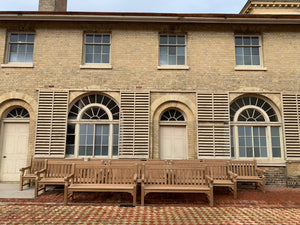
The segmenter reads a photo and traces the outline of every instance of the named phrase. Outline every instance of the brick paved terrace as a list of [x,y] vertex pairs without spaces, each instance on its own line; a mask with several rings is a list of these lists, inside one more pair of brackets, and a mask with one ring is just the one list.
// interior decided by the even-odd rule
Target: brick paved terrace
[[132,201],[131,196],[125,193],[80,193],[76,195],[76,199],[72,201],[66,206],[63,205],[63,190],[58,188],[45,192],[35,199],[0,199],[0,224],[300,224],[300,189],[271,187],[267,187],[265,194],[251,186],[243,186],[238,188],[238,199],[234,200],[232,194],[223,189],[216,189],[214,193],[215,201],[215,207],[209,207],[204,195],[200,194],[151,194],[147,195],[145,200],[146,206],[128,207]]

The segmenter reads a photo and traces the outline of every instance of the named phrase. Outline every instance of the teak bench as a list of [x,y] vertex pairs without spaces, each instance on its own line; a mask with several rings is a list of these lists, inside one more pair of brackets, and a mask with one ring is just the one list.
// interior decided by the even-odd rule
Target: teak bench
[[247,160],[243,161],[239,160],[231,160],[233,161],[229,161],[229,167],[232,172],[238,175],[237,176],[236,178],[237,182],[254,182],[256,185],[256,189],[258,185],[258,183],[261,187],[264,194],[265,192],[265,177],[264,175],[265,171],[257,167],[257,163],[256,160]]
[[210,203],[210,206],[213,206],[213,181],[210,177],[205,174],[206,171],[205,166],[183,167],[171,165],[144,165],[143,172],[141,188],[141,205],[144,205],[144,199],[147,194],[152,192],[165,193],[202,193],[206,194]]
[[37,172],[36,171],[35,190],[35,197],[37,197],[39,192],[39,191],[43,190],[45,193],[46,189],[46,185],[64,185],[64,178],[72,173],[74,165],[75,165],[74,161],[69,160],[65,161],[66,160],[57,160],[59,161],[53,160],[45,160],[45,168]]
[[21,191],[23,190],[23,186],[27,186],[30,187],[32,181],[36,179],[36,174],[34,173],[44,168],[45,166],[45,159],[43,158],[31,158],[31,161],[29,166],[25,167],[20,169],[20,183],[19,190]]
[[213,186],[216,187],[228,187],[231,192],[232,192],[235,200],[237,197],[237,181],[236,179],[237,175],[232,172],[229,167],[229,162],[227,161],[223,161],[219,160],[221,161],[207,161],[203,164],[206,164],[206,172],[209,176],[209,177],[213,179]]
[[107,165],[84,163],[86,164],[81,164],[76,164],[73,173],[69,176],[65,178],[64,200],[64,204],[66,205],[70,196],[73,200],[74,196],[74,192],[125,192],[130,193],[133,197],[133,205],[136,205],[137,174],[137,165]]

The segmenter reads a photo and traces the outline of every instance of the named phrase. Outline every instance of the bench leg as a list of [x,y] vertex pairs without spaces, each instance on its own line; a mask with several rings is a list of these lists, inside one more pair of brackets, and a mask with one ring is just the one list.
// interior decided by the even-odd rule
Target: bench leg
[[141,189],[141,206],[144,206],[144,198],[145,196],[143,186]]
[[39,190],[39,185],[37,181],[35,183],[35,198],[38,197],[38,190],[39,192],[38,188]]
[[22,191],[23,189],[23,178],[21,177],[20,179],[19,190]]
[[68,201],[68,188],[69,187],[65,186],[64,191],[64,205],[67,205]]

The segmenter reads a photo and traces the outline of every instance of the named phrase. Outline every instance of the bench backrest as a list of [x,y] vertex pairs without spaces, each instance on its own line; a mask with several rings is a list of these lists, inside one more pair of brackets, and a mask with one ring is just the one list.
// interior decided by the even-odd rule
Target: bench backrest
[[109,165],[89,164],[75,164],[75,167],[73,183],[82,184],[133,184],[136,175],[137,169],[136,165],[128,165],[130,166],[122,165]]
[[229,178],[229,172],[228,174],[229,169],[229,165],[227,161],[215,161],[207,162],[206,160],[206,167],[207,175],[208,175],[215,180],[228,180]]
[[177,165],[155,165],[157,166],[149,165],[144,165],[144,183],[148,184],[163,185],[204,185],[208,184],[205,178],[205,166],[187,167],[181,167]]
[[245,161],[239,160],[233,160],[229,162],[229,168],[232,172],[237,174],[239,176],[257,176],[257,164],[256,160],[243,160]]
[[45,166],[45,159],[43,158],[32,158],[31,161],[30,173],[33,174],[38,171],[44,168]]
[[51,161],[46,160],[46,162],[45,169],[46,167],[45,177],[50,178],[63,178],[69,175],[73,172],[74,168],[74,162],[70,161],[67,162],[62,160],[63,161],[55,161],[49,160]]

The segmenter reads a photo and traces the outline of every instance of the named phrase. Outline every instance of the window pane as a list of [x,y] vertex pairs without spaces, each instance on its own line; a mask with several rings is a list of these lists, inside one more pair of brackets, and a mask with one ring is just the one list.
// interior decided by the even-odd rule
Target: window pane
[[266,146],[266,138],[264,137],[260,137],[260,145],[262,146]]
[[19,52],[25,52],[26,50],[26,45],[22,44],[20,44],[19,47]]
[[240,147],[245,146],[245,141],[244,137],[239,137],[239,146],[242,146]]
[[93,40],[94,36],[92,35],[86,35],[86,43],[93,43],[94,41]]
[[236,65],[243,65],[244,64],[243,61],[243,56],[236,56]]
[[168,57],[166,56],[160,56],[160,65],[167,65],[168,63]]
[[[95,45],[94,48],[94,53],[96,53],[100,54],[101,52],[101,45]],[[93,52],[89,52],[87,53],[91,53]]]
[[28,44],[27,47],[26,52],[28,53],[26,54],[31,53],[33,52],[33,44]]
[[177,36],[177,44],[185,44],[185,36]]
[[167,35],[161,35],[160,38],[160,44],[167,44]]
[[162,46],[160,48],[160,55],[168,55],[168,47]]
[[244,136],[244,127],[238,127],[238,135],[240,136]]
[[35,35],[33,34],[28,34],[27,37],[27,42],[34,42],[34,39]]
[[169,43],[167,44],[176,44],[176,36],[169,36]]
[[246,148],[247,152],[247,157],[253,157],[253,154],[252,147],[248,147]]
[[178,56],[177,59],[177,65],[185,65],[185,56]]
[[18,46],[18,44],[11,44],[10,47],[10,52],[17,52]]
[[262,147],[261,150],[261,157],[267,157],[267,148],[266,147]]
[[80,156],[84,156],[85,154],[85,147],[84,146],[80,146],[79,149],[79,154]]
[[103,146],[102,149],[102,155],[104,156],[108,156],[108,146]]
[[100,146],[96,146],[94,152],[95,157],[96,156],[100,156],[101,154],[101,147]]
[[251,137],[252,137],[251,127],[245,127],[246,135],[246,136]]
[[244,55],[248,55],[246,56],[251,55],[251,48],[249,47],[245,47],[244,50]]
[[103,35],[103,43],[110,43],[110,35]]
[[21,42],[26,42],[26,34],[19,34],[19,36],[18,41]]
[[279,128],[277,127],[271,127],[271,135],[273,136],[277,136],[278,138],[279,134]]
[[281,157],[281,151],[279,147],[273,147],[272,150],[273,157],[277,157],[275,158],[280,157]]
[[107,53],[106,55],[102,55],[102,63],[109,63],[109,56]]
[[66,154],[69,155],[74,155],[74,146],[67,145],[66,148]]
[[242,37],[235,37],[235,45],[242,45]]
[[94,125],[87,125],[87,134],[94,134]]
[[86,151],[86,156],[92,156],[93,154],[93,146],[87,146]]
[[255,147],[254,150],[254,156],[256,157],[260,157],[260,149],[257,147]]
[[246,156],[245,147],[239,147],[239,157],[245,157]]
[[243,37],[243,44],[246,45],[250,45],[250,37]]
[[17,58],[18,62],[25,62],[25,58],[26,54],[24,53],[20,54],[18,54]]
[[91,54],[86,54],[85,61],[87,63],[93,63],[93,55]]
[[117,156],[118,154],[118,146],[114,146],[113,149],[113,156]]
[[95,145],[100,146],[102,142],[102,140],[101,136],[95,136]]
[[104,45],[103,48],[103,53],[110,53],[110,46],[108,45]]
[[94,62],[92,63],[101,63],[101,55],[99,54],[95,54],[94,57]]
[[103,136],[102,143],[102,145],[108,145],[108,136]]
[[94,45],[86,45],[86,53],[89,54],[93,53],[94,51]]
[[169,65],[176,65],[176,56],[170,56],[169,59]]
[[243,55],[243,47],[236,47],[235,50],[235,54],[238,55]]
[[259,38],[257,37],[252,37],[252,45],[259,45]]
[[247,137],[246,140],[246,146],[248,146],[248,147],[252,146],[252,137]]
[[259,48],[257,47],[252,47],[252,55],[259,55]]
[[259,56],[254,56],[252,57],[253,61],[253,65],[260,65],[260,60]]
[[17,56],[19,55],[16,53],[11,53],[10,55],[9,62],[17,62],[18,60]]
[[102,125],[103,127],[103,134],[109,134],[109,126],[107,125]]
[[25,62],[32,62],[33,60],[33,54],[32,53],[30,54],[26,54]]
[[176,47],[169,47],[169,55],[176,55]]
[[244,65],[251,65],[251,56],[244,56]]
[[102,35],[95,35],[94,38],[94,43],[102,43]]
[[17,42],[18,40],[18,34],[11,34],[10,39],[11,42]]
[[177,47],[177,54],[180,55],[184,56],[185,54],[185,47]]

